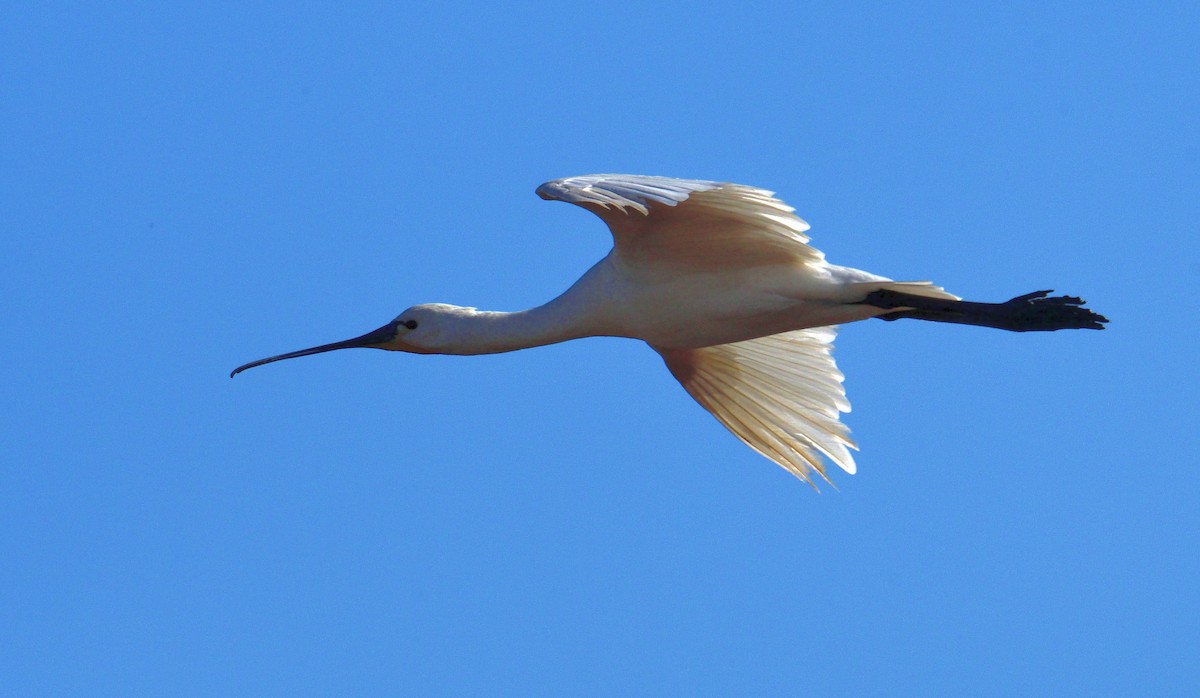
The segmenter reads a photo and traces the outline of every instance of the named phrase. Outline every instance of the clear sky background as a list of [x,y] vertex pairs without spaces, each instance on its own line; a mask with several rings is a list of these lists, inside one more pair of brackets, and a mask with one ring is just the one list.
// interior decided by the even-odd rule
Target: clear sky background
[[[0,692],[9,695],[789,695],[1188,694],[1200,683],[1200,496],[1196,301],[1200,276],[1200,56],[1195,3],[805,4],[542,3],[379,5],[39,3],[8,8],[0,25],[0,297],[4,320],[0,490]],[[799,210],[829,260],[903,279],[932,279],[964,297],[995,302],[1043,287],[1082,296],[1113,321],[1108,331],[1025,334],[916,322],[863,322],[842,329],[836,352],[855,411],[845,417],[861,447],[858,472],[817,493],[736,441],[681,390],[652,351],[636,341],[598,338],[489,358],[419,357],[372,351],[342,352],[259,368],[230,381],[228,371],[247,360],[364,333],[420,301],[517,310],[552,298],[609,249],[606,228],[586,211],[533,196],[543,180],[593,172],[628,172],[735,181],[770,188]]]

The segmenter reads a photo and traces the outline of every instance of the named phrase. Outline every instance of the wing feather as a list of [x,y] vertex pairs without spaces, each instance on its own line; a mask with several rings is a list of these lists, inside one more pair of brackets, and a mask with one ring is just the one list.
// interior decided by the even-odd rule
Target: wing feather
[[801,330],[735,343],[695,349],[658,349],[669,369],[693,398],[747,445],[811,485],[813,471],[828,482],[823,456],[850,474],[857,470],[849,449],[857,449],[839,415],[851,410],[842,385],[843,376],[831,356],[835,328],[824,327]]
[[823,254],[807,244],[809,224],[793,214],[793,209],[774,197],[772,192],[738,184],[633,175],[589,175],[549,181],[536,189],[541,198],[566,201],[588,209],[604,220],[612,232],[617,253],[628,262],[725,269],[785,263],[811,263],[823,261]]
[[710,410],[719,421],[742,440],[760,453],[809,483],[813,484],[807,473],[816,470],[827,482],[822,461],[809,452],[791,447],[787,433],[783,431],[759,410],[752,405],[726,401],[728,386],[717,385],[705,378],[699,378],[694,385],[695,390],[692,394],[702,406],[715,402],[722,402],[724,410]]
[[660,204],[672,207],[686,200],[692,193],[720,188],[722,184],[718,182],[650,176],[609,174],[611,175],[586,175],[554,180],[540,185],[535,192],[543,199],[564,201],[580,205],[596,205],[606,209],[613,208],[622,213],[632,209],[645,216],[649,215],[649,205]]

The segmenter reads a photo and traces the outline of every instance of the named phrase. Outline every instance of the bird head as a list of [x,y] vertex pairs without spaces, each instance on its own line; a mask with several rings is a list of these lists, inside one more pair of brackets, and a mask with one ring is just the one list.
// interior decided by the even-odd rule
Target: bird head
[[421,354],[440,353],[439,346],[447,319],[470,309],[443,304],[426,304],[409,308],[387,324],[363,335],[349,339],[273,356],[250,362],[231,371],[231,378],[244,370],[272,362],[342,349],[355,348],[371,348]]

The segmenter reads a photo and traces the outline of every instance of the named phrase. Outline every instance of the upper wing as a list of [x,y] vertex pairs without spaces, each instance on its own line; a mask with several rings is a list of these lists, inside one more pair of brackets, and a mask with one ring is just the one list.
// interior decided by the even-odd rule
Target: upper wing
[[824,254],[807,245],[809,225],[791,212],[795,210],[773,197],[772,192],[747,186],[717,182],[634,175],[587,175],[551,181],[539,186],[536,193],[544,199],[562,200],[584,207],[602,218],[613,233],[616,251],[625,261],[710,268],[750,267],[774,264],[821,262]]
[[741,342],[689,350],[657,348],[670,370],[690,395],[747,445],[810,484],[813,470],[828,482],[822,455],[850,474],[857,469],[848,448],[857,448],[849,436],[849,430],[840,422],[839,413],[851,411],[842,384],[843,378],[831,355],[836,330],[832,326],[795,331]]

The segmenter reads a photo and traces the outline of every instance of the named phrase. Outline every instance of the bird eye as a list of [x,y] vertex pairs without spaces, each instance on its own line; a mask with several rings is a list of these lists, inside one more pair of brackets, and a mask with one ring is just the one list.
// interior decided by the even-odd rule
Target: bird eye
[[407,329],[412,330],[416,329],[418,325],[417,321],[413,320],[407,320],[402,323]]

